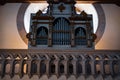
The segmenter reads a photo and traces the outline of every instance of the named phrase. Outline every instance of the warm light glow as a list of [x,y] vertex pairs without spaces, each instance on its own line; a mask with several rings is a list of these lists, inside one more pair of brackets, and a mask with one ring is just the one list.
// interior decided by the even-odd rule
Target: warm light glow
[[27,64],[24,64],[23,71],[26,75],[27,72]]
[[[30,15],[31,13],[35,13],[39,10],[40,10],[44,11],[42,12],[45,13],[48,5],[47,3],[31,3],[28,7],[25,13],[24,18],[24,23],[25,29],[27,33],[29,32],[30,22]],[[74,6],[77,7],[78,10],[76,10],[80,12],[77,12],[79,15],[81,10],[82,12],[83,10],[88,14],[92,14],[93,16],[93,20],[94,34],[96,32],[98,25],[98,16],[96,11],[93,5],[91,4],[78,4],[78,3]]]

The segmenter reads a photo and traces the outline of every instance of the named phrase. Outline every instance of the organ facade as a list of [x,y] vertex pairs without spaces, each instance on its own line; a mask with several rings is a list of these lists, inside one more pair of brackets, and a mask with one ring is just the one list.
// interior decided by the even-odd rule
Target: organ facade
[[35,14],[31,14],[30,32],[27,36],[29,39],[30,45],[29,43],[29,48],[35,46],[37,49],[40,46],[44,45],[50,47],[65,46],[69,48],[72,47],[81,47],[94,49],[94,41],[96,37],[96,36],[93,32],[93,22],[92,15],[90,14],[88,14],[84,11],[83,11],[79,14],[77,14],[76,9],[74,5],[75,5],[75,1],[73,0],[69,1],[69,0],[64,1],[56,0],[57,1],[51,0],[46,1],[48,2],[49,6],[48,5],[46,13],[42,13],[42,11],[40,10],[36,13]]

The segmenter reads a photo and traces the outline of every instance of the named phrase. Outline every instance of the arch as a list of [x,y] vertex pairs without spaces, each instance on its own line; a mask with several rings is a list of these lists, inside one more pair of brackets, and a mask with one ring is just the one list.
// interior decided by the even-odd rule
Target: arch
[[116,60],[120,58],[119,57],[118,55],[114,55],[113,54],[112,59]]
[[75,29],[75,35],[74,33],[75,37],[75,44],[78,45],[86,45],[87,43],[86,34],[86,30],[84,28],[80,27],[79,27]]
[[49,56],[46,54],[43,55],[45,56],[47,60],[50,60]]
[[56,18],[53,23],[53,29],[52,40],[52,44],[55,45],[70,45],[71,36],[70,32],[71,28],[70,27],[70,23],[68,19],[67,21],[67,19],[63,17],[58,17],[60,18]]
[[24,60],[31,59],[31,56],[28,54],[24,55],[23,58]]
[[103,58],[105,60],[111,60],[113,58],[109,55],[104,55]]
[[97,60],[101,60],[102,58],[102,56],[100,55],[94,55],[94,59]]
[[19,73],[20,65],[19,63],[16,63],[14,68],[14,72],[15,74]]
[[95,60],[100,60],[100,58],[101,57],[97,56],[96,55]]
[[73,55],[71,53],[71,55],[73,59],[73,60],[77,60],[77,58]]
[[15,58],[16,60],[20,60],[21,58],[17,55]]
[[8,59],[14,59],[14,58],[12,54],[7,54],[5,58]]
[[36,44],[39,45],[47,45],[48,33],[48,29],[46,27],[42,26],[37,29],[36,40]]

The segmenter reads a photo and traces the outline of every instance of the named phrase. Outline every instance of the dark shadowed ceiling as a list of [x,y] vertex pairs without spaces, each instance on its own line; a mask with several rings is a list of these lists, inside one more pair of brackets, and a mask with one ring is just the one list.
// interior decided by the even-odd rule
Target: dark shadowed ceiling
[[[120,6],[120,0],[75,0],[78,1],[85,3],[108,3],[106,4],[112,3],[117,5]],[[27,3],[28,2],[29,3],[34,2],[32,3],[42,1],[47,1],[45,0],[0,0],[0,5],[4,5],[6,3]]]

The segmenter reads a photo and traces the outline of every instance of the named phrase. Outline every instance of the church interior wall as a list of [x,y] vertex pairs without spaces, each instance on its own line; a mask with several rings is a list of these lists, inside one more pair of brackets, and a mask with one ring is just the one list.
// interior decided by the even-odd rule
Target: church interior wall
[[[28,47],[24,42],[19,35],[19,34],[17,30],[17,25],[16,20],[18,11],[21,4],[19,3],[8,3],[3,6],[0,6],[0,48],[3,49],[27,49]],[[119,41],[120,37],[119,32],[120,34],[120,20],[119,16],[120,12],[120,7],[117,6],[113,4],[102,4],[102,7],[105,13],[106,20],[106,24],[105,31],[102,37],[98,43],[96,44],[95,48],[97,49],[101,49],[116,50],[120,50],[120,45]]]

